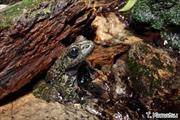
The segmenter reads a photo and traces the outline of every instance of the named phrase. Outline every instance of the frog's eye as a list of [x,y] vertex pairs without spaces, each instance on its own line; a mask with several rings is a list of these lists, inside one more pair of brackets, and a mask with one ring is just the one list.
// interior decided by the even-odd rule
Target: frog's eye
[[69,53],[70,57],[75,58],[77,57],[79,53],[79,49],[77,47],[74,47],[70,48],[70,49]]

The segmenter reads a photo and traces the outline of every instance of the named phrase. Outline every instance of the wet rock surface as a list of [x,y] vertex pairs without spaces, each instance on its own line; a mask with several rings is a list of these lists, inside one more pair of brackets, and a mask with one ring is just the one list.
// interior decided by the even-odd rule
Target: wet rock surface
[[[171,58],[167,52],[161,49],[159,49],[155,48],[150,45],[144,43],[140,43],[140,44],[133,45],[131,50],[129,52],[128,56],[129,56],[128,60],[128,64],[130,71],[130,78],[131,85],[134,90],[140,97],[139,99],[144,103],[149,110],[157,111],[161,111],[167,109],[169,109],[161,106],[167,105],[167,106],[171,104],[177,104],[177,108],[180,102],[178,96],[180,95],[179,90],[179,76],[177,73],[176,65],[177,66],[176,58]],[[171,102],[173,101],[174,103]]]

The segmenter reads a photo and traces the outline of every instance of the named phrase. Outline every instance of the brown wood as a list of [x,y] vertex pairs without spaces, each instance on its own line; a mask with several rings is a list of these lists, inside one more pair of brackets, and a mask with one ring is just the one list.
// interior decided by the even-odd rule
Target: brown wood
[[62,40],[66,40],[72,36],[77,34],[84,27],[93,20],[94,16],[94,9],[88,7],[86,3],[80,0],[63,0],[65,1],[59,0],[61,1],[53,3],[54,9],[50,16],[44,17],[40,15],[34,19],[30,19],[25,17],[20,19],[17,23],[8,30],[0,32],[0,99],[12,92],[15,92],[27,83],[40,72],[48,68],[57,56],[59,56],[61,52],[64,47],[60,42]]
[[13,4],[19,1],[22,1],[20,0],[0,0],[0,4]]
[[121,44],[118,45],[109,47],[103,47],[99,45],[97,45],[95,49],[91,55],[87,58],[87,60],[93,67],[100,66],[108,65],[112,65],[113,61],[114,63],[114,58],[118,55],[120,55],[124,53],[129,50],[129,46]]

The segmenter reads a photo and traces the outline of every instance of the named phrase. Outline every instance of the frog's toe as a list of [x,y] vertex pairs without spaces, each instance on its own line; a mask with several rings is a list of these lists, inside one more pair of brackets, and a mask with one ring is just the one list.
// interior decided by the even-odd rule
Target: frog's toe
[[35,97],[40,98],[41,98],[41,97],[43,93],[43,92],[47,86],[47,85],[44,81],[40,81],[37,85],[35,85],[32,92]]

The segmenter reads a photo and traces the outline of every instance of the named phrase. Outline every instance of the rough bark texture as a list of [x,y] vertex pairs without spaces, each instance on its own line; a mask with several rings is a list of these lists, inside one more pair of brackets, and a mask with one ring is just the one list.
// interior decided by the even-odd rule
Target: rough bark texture
[[121,45],[112,46],[114,47],[109,47],[105,48],[99,45],[100,46],[96,46],[95,50],[93,52],[87,59],[88,63],[89,61],[90,63],[93,67],[107,65],[112,65],[112,64],[114,61],[115,57],[128,51],[129,47],[130,46],[119,44]]
[[27,83],[40,72],[48,68],[54,60],[58,56],[60,55],[61,51],[64,47],[59,41],[64,40],[75,34],[76,34],[94,18],[94,13],[93,9],[88,7],[85,2],[81,1],[71,0],[66,0],[64,1],[60,0],[59,2],[55,2],[52,4],[53,8],[50,15],[46,17],[39,15],[34,18],[30,19],[25,17],[20,19],[17,23],[8,30],[0,33],[0,99],[10,93],[18,90]]
[[12,4],[16,2],[20,1],[22,0],[0,0],[0,4]]

